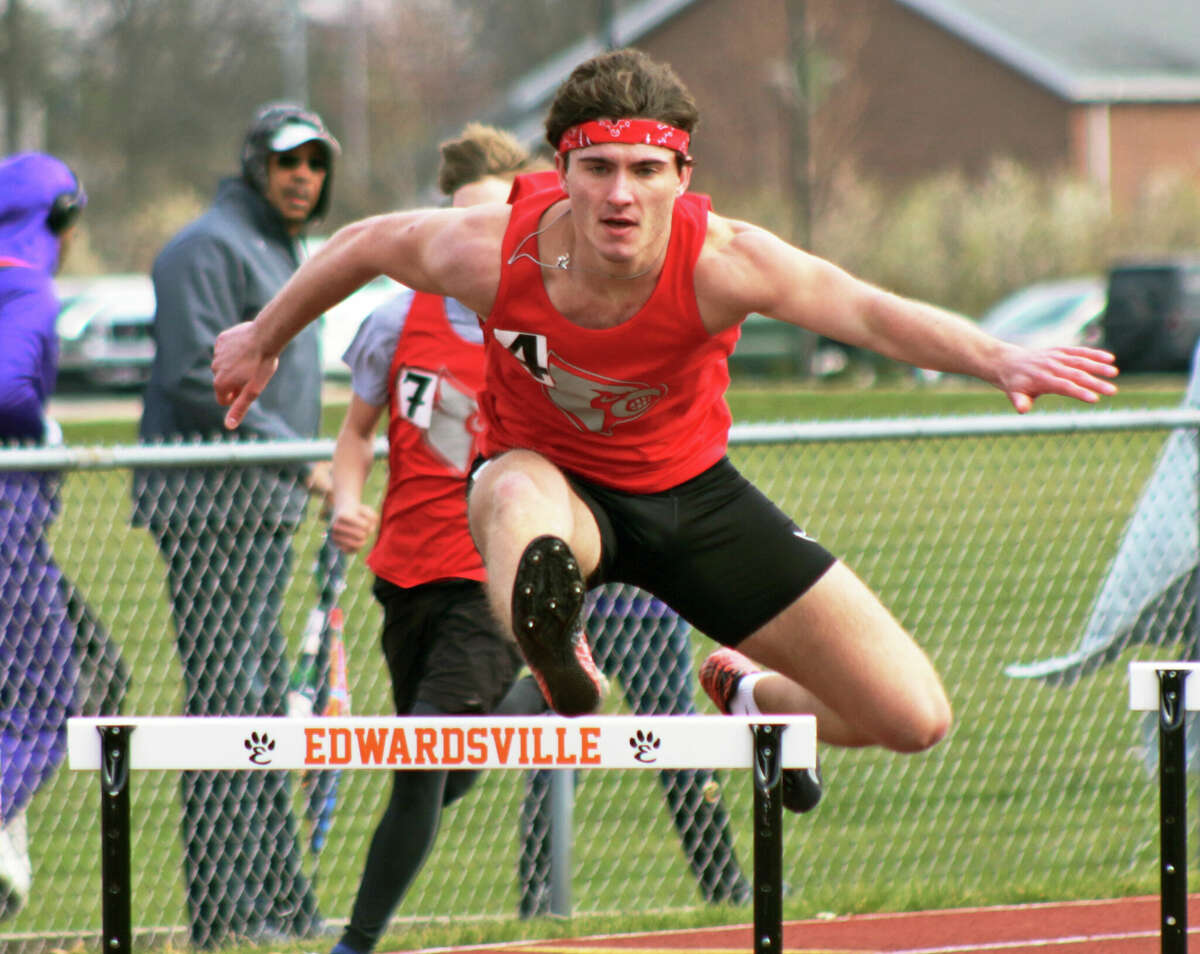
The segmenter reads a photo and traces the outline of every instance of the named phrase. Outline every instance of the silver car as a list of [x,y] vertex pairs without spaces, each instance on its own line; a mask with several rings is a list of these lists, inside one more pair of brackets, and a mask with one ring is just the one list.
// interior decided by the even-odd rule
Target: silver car
[[152,330],[155,308],[153,285],[147,274],[131,273],[84,277],[62,277],[55,282],[61,306],[57,321],[60,377],[102,386],[139,386],[148,379],[154,353]]
[[1095,275],[1082,277],[1044,281],[1025,287],[992,306],[979,320],[979,326],[1000,339],[1033,348],[1068,346],[1100,347],[1101,323],[1107,300],[1105,281]]

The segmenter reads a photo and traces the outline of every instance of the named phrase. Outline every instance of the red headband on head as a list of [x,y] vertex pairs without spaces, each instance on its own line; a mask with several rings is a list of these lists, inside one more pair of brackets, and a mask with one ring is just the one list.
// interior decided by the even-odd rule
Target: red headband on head
[[603,119],[578,124],[567,129],[559,140],[558,148],[559,154],[588,146],[609,143],[646,144],[673,149],[687,158],[690,138],[686,131],[659,121],[643,119],[631,119],[609,120]]

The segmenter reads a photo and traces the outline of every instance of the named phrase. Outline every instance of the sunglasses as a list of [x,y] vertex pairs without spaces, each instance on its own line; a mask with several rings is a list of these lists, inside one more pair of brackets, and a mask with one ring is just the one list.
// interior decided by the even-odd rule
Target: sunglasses
[[297,169],[301,164],[306,164],[312,172],[325,172],[328,168],[328,162],[324,157],[316,156],[306,158],[294,153],[285,153],[275,155],[275,161],[280,168],[287,170]]

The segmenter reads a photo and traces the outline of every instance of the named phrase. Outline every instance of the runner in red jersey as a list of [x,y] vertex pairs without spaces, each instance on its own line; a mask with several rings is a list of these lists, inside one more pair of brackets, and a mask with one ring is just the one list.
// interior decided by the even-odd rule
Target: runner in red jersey
[[489,456],[513,447],[536,447],[557,466],[602,484],[636,492],[665,491],[699,474],[724,456],[731,419],[724,397],[729,380],[727,360],[739,336],[736,325],[714,336],[702,323],[691,278],[705,239],[710,204],[706,196],[686,194],[676,202],[664,264],[648,300],[631,319],[609,329],[581,328],[559,314],[547,296],[534,233],[546,210],[562,192],[550,191],[517,200],[504,240],[501,280],[496,300],[483,330],[501,347],[488,348],[487,391],[481,400],[490,433],[485,445]]
[[[468,530],[465,481],[478,452],[481,424],[475,398],[483,383],[482,334],[476,314],[451,298],[404,290],[365,319],[345,355],[353,391],[333,457],[334,508],[330,534],[343,551],[354,552],[374,543],[366,562],[375,575],[373,592],[384,613],[380,644],[388,667],[396,715],[449,715],[540,711],[537,688],[512,686],[520,665],[519,654],[496,626],[483,589],[484,567]],[[476,778],[475,772],[396,771],[382,816],[369,843],[366,861],[350,917],[332,954],[370,954],[434,845],[444,807],[465,795]],[[514,138],[491,128],[469,124],[460,137],[442,144],[443,187],[458,205],[506,198],[512,176],[528,164],[528,154]],[[373,463],[377,425],[385,410],[388,417],[388,482],[380,514],[362,499],[365,482]]]
[[[708,426],[675,416],[691,401],[711,406],[719,375],[708,378],[709,356],[749,313],[759,313],[918,367],[977,377],[999,388],[1022,414],[1044,393],[1092,402],[1115,392],[1113,357],[1086,347],[1031,350],[997,340],[960,316],[879,289],[755,226],[708,213],[698,254],[673,310],[657,310],[659,282],[672,286],[681,248],[675,237],[679,201],[691,183],[689,139],[699,117],[693,99],[673,71],[634,50],[616,50],[581,63],[559,88],[545,124],[564,196],[546,205],[532,230],[515,224],[527,207],[483,206],[468,210],[420,210],[376,217],[342,228],[254,320],[222,334],[214,359],[215,388],[233,427],[265,384],[284,342],[331,305],[380,272],[416,288],[451,295],[488,318],[487,416],[497,427],[488,462],[475,472],[470,501],[471,528],[487,569],[490,605],[518,642],[554,707],[564,713],[587,712],[601,698],[579,622],[585,588],[609,579],[637,584],[665,601],[698,629],[725,645],[702,678],[722,710],[816,714],[820,739],[831,744],[917,752],[935,745],[950,728],[950,704],[928,657],[860,579],[740,476],[724,456],[705,468]],[[657,470],[691,440],[699,441],[680,471],[694,475],[671,487],[636,469]],[[542,287],[522,290],[519,316],[507,287],[528,260],[540,273]],[[679,404],[675,390],[657,393],[674,365],[696,369]],[[621,393],[636,417],[617,422]],[[809,795],[784,801],[795,809],[812,803]],[[555,394],[562,380],[574,391],[567,399]],[[751,660],[771,671],[753,674]]]
[[[483,591],[484,567],[468,531],[466,485],[483,430],[475,399],[484,382],[483,333],[476,315],[451,298],[404,290],[366,318],[343,358],[351,370],[352,396],[334,454],[333,540],[350,553],[373,544],[366,562],[375,575],[373,591],[383,610],[382,645],[398,715],[541,713],[546,704],[527,677],[509,689],[519,661],[515,646],[499,632]],[[349,921],[331,954],[370,954],[420,870],[438,832],[444,806],[466,795],[476,775],[470,772],[398,771],[372,839]],[[655,620],[629,620],[634,600],[608,598],[590,614],[602,634],[629,629],[658,650],[649,660],[636,644],[615,652],[612,638],[599,644],[598,659],[618,676],[634,711],[661,710],[693,712],[690,644],[675,615],[664,608]],[[714,902],[745,899],[751,890],[738,865],[723,801],[711,798],[712,772],[665,772],[662,786],[703,897]],[[534,162],[514,137],[493,127],[472,123],[443,146],[439,184],[457,206],[503,200],[513,188],[509,179]],[[537,865],[547,851],[542,802],[527,794],[522,813],[522,845],[521,896],[535,914],[547,891],[549,874]],[[387,410],[388,478],[380,514],[362,499],[365,482],[373,463],[377,424]],[[661,685],[656,692],[631,686],[630,672]],[[537,779],[531,779],[530,792],[540,791]],[[653,614],[647,598],[637,601]]]

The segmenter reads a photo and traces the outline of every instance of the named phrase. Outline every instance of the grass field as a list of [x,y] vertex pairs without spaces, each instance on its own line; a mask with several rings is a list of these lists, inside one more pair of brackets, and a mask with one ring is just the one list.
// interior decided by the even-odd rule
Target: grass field
[[[786,916],[1121,895],[1156,891],[1156,802],[1147,777],[1130,768],[1135,719],[1124,710],[1123,669],[1113,668],[1064,694],[998,677],[1005,663],[1067,650],[1165,434],[1140,431],[1087,438],[1041,437],[739,448],[734,455],[745,472],[868,580],[929,651],[949,686],[959,719],[953,735],[933,752],[912,760],[874,751],[824,754],[830,794],[814,816],[789,822],[785,850],[789,872]],[[401,914],[432,912],[390,939],[391,946],[436,945],[745,920],[746,910],[697,908],[694,885],[662,819],[662,802],[650,773],[593,773],[580,779],[575,850],[577,916],[571,923],[514,921],[515,811],[522,782],[516,773],[493,773],[446,820],[437,846]],[[54,545],[65,567],[83,584],[106,620],[128,620],[122,646],[137,676],[126,711],[163,714],[178,711],[179,682],[157,555],[147,535],[127,529],[126,474],[76,476],[68,481]],[[95,781],[60,772],[32,813],[38,900],[13,926],[28,931],[99,923]],[[994,392],[950,386],[926,389],[793,391],[781,388],[735,388],[730,397],[737,421],[1003,413],[1008,404]],[[181,911],[175,779],[149,776],[134,789],[135,840],[135,925],[178,923]],[[375,772],[344,775],[342,810],[319,882],[323,909],[330,918],[346,917],[386,779]],[[373,657],[376,622],[361,561],[349,579],[352,663],[374,676],[354,685],[356,713],[387,712],[386,687]],[[1107,408],[1175,407],[1182,397],[1181,379],[1131,380]],[[749,780],[729,778],[725,786],[744,866],[749,868]],[[131,422],[68,424],[67,440],[76,444],[132,443]],[[292,633],[311,599],[301,579],[289,596],[286,621]],[[298,569],[309,567],[317,540],[315,524],[299,537]],[[341,409],[328,409],[325,431],[335,432]],[[70,918],[50,901],[78,899]],[[501,886],[483,896],[473,888],[482,881]],[[1050,410],[1075,409],[1071,402],[1049,401]],[[697,659],[710,646],[696,638]]]

